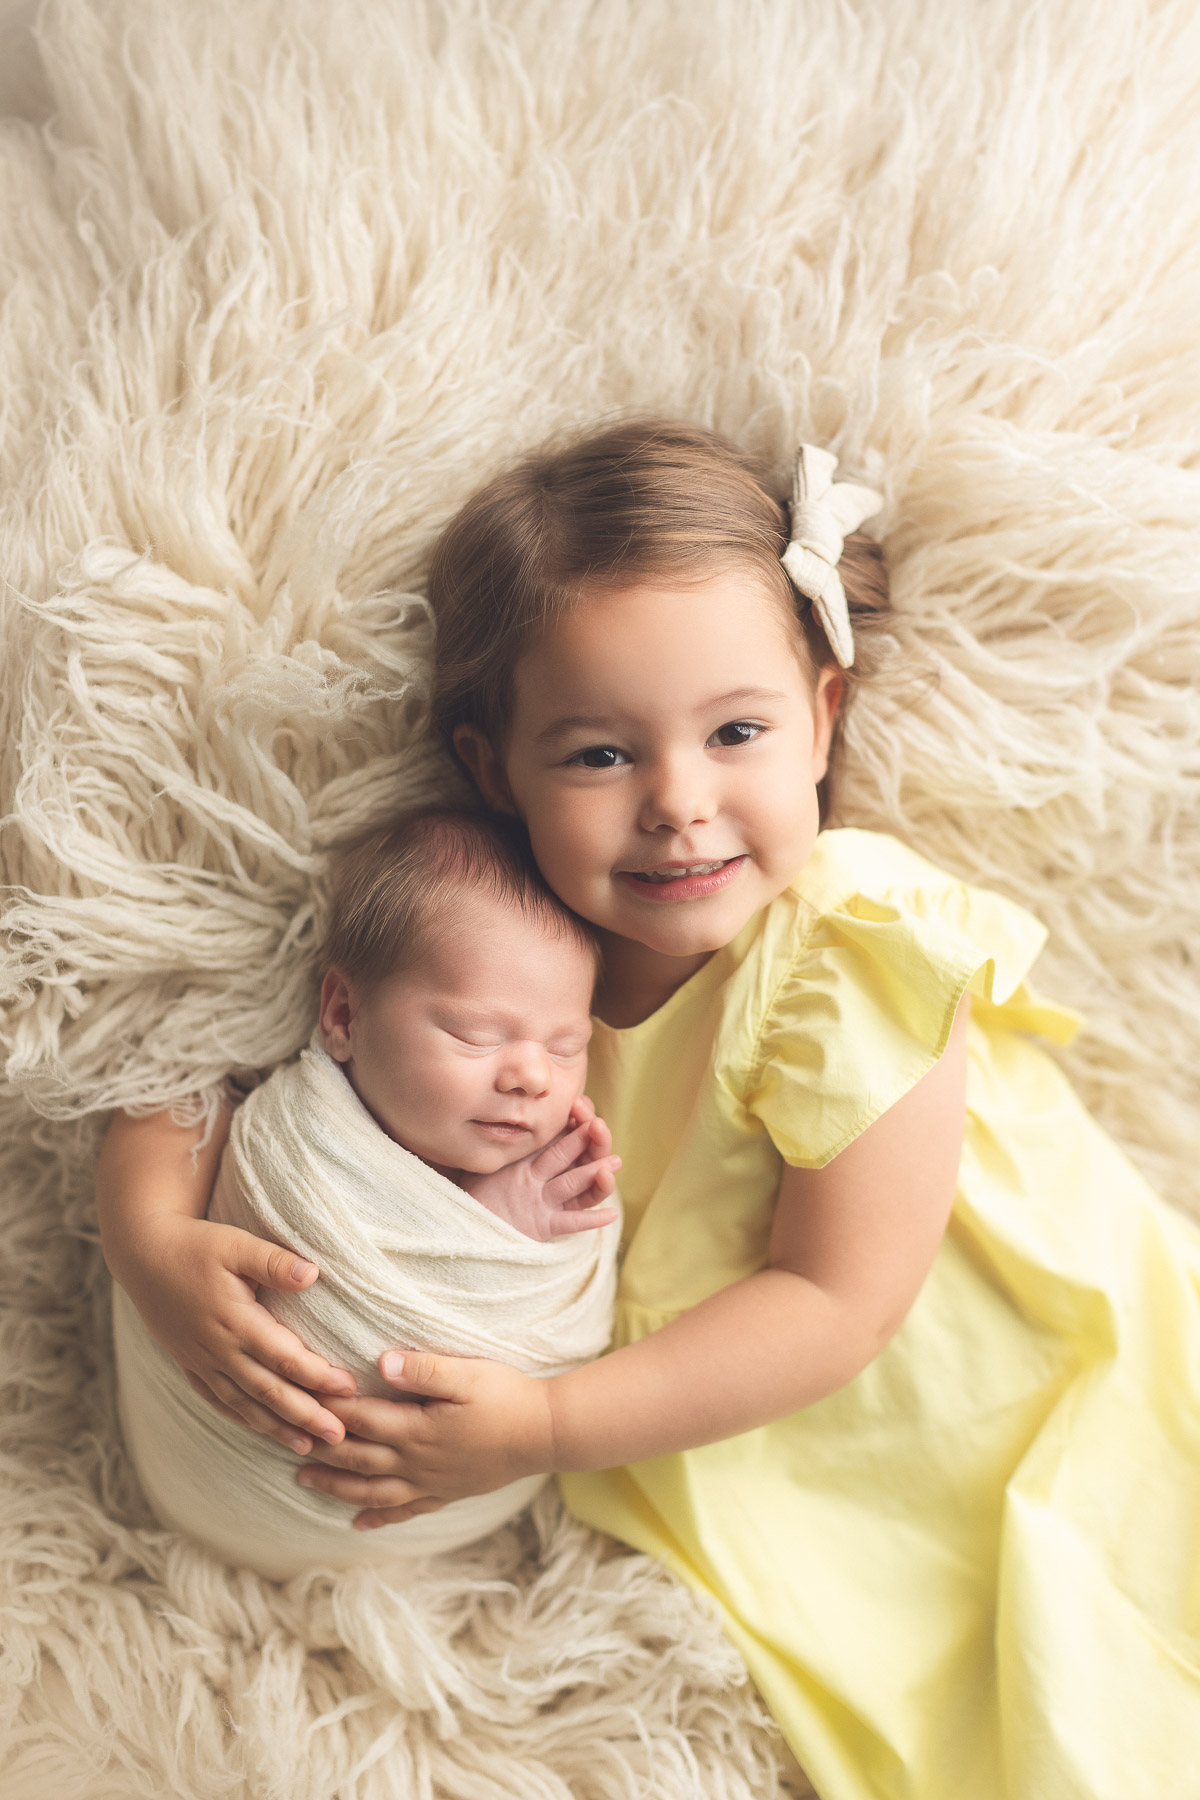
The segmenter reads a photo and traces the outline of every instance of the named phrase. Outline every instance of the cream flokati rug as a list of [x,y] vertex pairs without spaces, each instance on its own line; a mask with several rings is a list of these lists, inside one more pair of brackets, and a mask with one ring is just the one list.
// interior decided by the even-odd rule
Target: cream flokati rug
[[786,467],[799,434],[825,442],[889,492],[883,525],[899,609],[893,669],[854,713],[841,811],[1033,906],[1054,933],[1041,981],[1092,1021],[1068,1065],[1090,1101],[1163,1192],[1198,1207],[1200,610],[1197,605],[1200,18],[1192,2],[868,0],[494,0],[491,6],[360,0],[65,0],[40,21],[49,123],[0,126],[4,278],[0,339],[3,598],[0,759],[4,900],[0,1382],[0,1759],[7,1796],[404,1800],[751,1800],[777,1793],[778,1743],[715,1625],[675,1583],[541,1506],[537,1518],[405,1586],[384,1576],[311,1577],[283,1589],[223,1569],[151,1526],[114,1428],[106,1275],[97,1248],[89,1175],[102,1109],[205,1099],[230,1067],[269,1068],[306,1039],[325,854],[331,843],[445,779],[417,741],[429,640],[421,580],[432,537],[472,486],[550,429],[618,408],[661,409],[722,427]]

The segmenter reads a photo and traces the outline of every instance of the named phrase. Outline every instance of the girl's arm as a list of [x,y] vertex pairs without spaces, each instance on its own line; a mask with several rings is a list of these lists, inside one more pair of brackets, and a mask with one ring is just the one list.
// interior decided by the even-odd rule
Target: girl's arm
[[531,1380],[497,1364],[409,1354],[403,1358],[403,1387],[435,1398],[422,1408],[369,1399],[332,1403],[354,1436],[334,1450],[313,1453],[334,1468],[305,1467],[303,1481],[370,1510],[363,1523],[384,1523],[531,1472],[602,1469],[690,1448],[754,1428],[812,1403],[847,1383],[877,1355],[901,1324],[928,1273],[953,1203],[964,1128],[968,1000],[963,1000],[944,1056],[917,1085],[822,1170],[785,1169],[771,1238],[769,1267],[715,1294],[649,1337],[549,1382]]
[[256,1302],[258,1286],[298,1292],[317,1278],[317,1267],[278,1245],[204,1218],[231,1118],[224,1112],[209,1142],[201,1147],[197,1128],[177,1125],[166,1112],[138,1119],[118,1112],[109,1127],[96,1170],[96,1200],[103,1252],[112,1277],[125,1289],[153,1335],[183,1368],[192,1387],[225,1414],[306,1454],[316,1433],[334,1444],[344,1436],[344,1425],[305,1389],[352,1396],[354,1378],[307,1350],[299,1338]]

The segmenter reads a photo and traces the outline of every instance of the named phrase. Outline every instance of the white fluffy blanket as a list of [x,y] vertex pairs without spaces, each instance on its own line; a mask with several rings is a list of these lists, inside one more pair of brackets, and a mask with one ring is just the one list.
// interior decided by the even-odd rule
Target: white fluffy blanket
[[[544,1378],[599,1356],[610,1339],[619,1224],[545,1243],[530,1239],[388,1137],[365,1110],[339,1066],[315,1042],[248,1096],[235,1115],[208,1216],[296,1249],[323,1271],[316,1284],[299,1295],[262,1292],[263,1303],[317,1352],[355,1376],[359,1392],[396,1397],[376,1367],[379,1353],[390,1346],[491,1358]],[[545,1480],[536,1476],[369,1533],[355,1532],[347,1505],[297,1485],[298,1459],[280,1445],[226,1420],[194,1393],[177,1364],[163,1351],[119,1289],[113,1303],[120,1417],[143,1489],[161,1523],[186,1534],[222,1560],[282,1581],[316,1567],[340,1568],[454,1551],[492,1532],[532,1502]]]
[[658,407],[719,426],[769,456],[784,489],[796,437],[825,442],[889,493],[881,523],[897,595],[896,658],[852,716],[843,818],[898,833],[942,864],[1027,903],[1053,930],[1041,982],[1092,1021],[1067,1060],[1090,1102],[1164,1192],[1194,1197],[1200,1068],[1200,626],[1197,607],[1200,15],[1192,0],[700,0],[54,0],[40,15],[40,79],[19,100],[49,123],[0,125],[0,546],[0,850],[6,875],[0,1028],[9,1084],[0,1098],[0,1759],[7,1796],[204,1800],[766,1800],[778,1790],[772,1732],[715,1625],[664,1575],[563,1521],[549,1489],[527,1520],[397,1586],[373,1568],[273,1585],[229,1571],[152,1521],[114,1417],[108,1293],[89,1190],[96,1121],[105,1107],[211,1093],[230,1065],[271,1068],[306,1040],[329,846],[445,779],[418,743],[429,636],[421,589],[433,535],[475,484],[547,430],[619,407]]

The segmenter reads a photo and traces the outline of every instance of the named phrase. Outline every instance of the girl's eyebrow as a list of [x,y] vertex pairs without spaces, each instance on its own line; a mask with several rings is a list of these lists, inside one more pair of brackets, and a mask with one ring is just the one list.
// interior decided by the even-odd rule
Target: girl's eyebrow
[[[534,737],[534,743],[546,743],[569,735],[578,730],[601,730],[612,727],[618,722],[620,714],[586,715],[567,715],[553,721]],[[734,706],[753,701],[781,701],[789,698],[784,692],[761,687],[744,687],[706,698],[695,709],[697,713],[706,714],[726,706]]]
[[614,724],[613,715],[569,715],[553,721],[534,737],[534,742],[539,744],[553,741],[569,735],[578,730],[601,730]]

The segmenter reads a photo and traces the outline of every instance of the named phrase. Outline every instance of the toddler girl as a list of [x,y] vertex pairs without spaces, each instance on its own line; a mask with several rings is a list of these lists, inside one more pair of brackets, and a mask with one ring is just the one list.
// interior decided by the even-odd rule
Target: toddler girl
[[[1030,1034],[1066,1042],[1075,1022],[1026,985],[1045,932],[1021,907],[957,881],[887,835],[819,826],[841,705],[886,618],[886,580],[878,553],[854,530],[875,502],[840,482],[826,452],[802,450],[790,515],[749,462],[717,436],[643,420],[534,457],[482,490],[445,531],[430,574],[439,632],[436,717],[491,806],[522,821],[549,885],[599,932],[604,953],[589,1088],[621,1145],[626,1230],[612,1354],[543,1383],[489,1360],[385,1355],[382,1372],[430,1404],[329,1397],[319,1417],[310,1396],[254,1371],[242,1412],[273,1432],[336,1416],[353,1435],[318,1447],[298,1478],[381,1521],[553,1468],[577,1516],[651,1553],[716,1600],[763,1693],[824,1800],[1094,1800],[1193,1792],[1200,1717],[1200,1242],[1193,1226],[1161,1206]],[[130,1249],[130,1229],[169,1129],[120,1122],[108,1178],[124,1196],[120,1254],[149,1291],[179,1288],[156,1245]],[[201,1183],[175,1174],[169,1204],[186,1214]]]
[[[236,1113],[207,1217],[301,1249],[321,1265],[322,1281],[300,1293],[268,1295],[268,1307],[313,1350],[348,1368],[362,1392],[389,1392],[375,1367],[381,1351],[398,1343],[499,1358],[538,1376],[554,1375],[599,1354],[610,1340],[616,1245],[616,1206],[596,1204],[612,1192],[614,1167],[605,1128],[582,1098],[597,952],[593,937],[542,883],[511,820],[479,813],[424,811],[373,835],[340,860],[317,1030],[310,1048],[252,1092]],[[317,1565],[344,1566],[378,1556],[337,1500],[298,1488],[289,1452],[213,1412],[117,1288],[113,1310],[123,1434],[156,1517],[226,1560],[282,1580]],[[529,1503],[546,1477],[531,1476],[387,1528],[388,1551],[399,1558],[447,1551],[488,1533]]]

